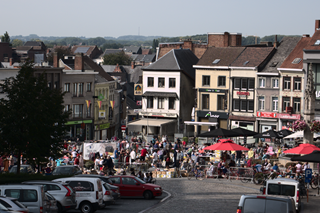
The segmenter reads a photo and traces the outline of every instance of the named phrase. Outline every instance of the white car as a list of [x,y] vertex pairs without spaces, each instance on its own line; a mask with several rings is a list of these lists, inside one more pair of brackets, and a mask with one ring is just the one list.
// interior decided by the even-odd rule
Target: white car
[[103,187],[100,179],[98,178],[92,178],[74,177],[71,177],[67,178],[62,178],[56,179],[53,181],[58,181],[64,183],[68,183],[71,188],[76,192],[76,198],[77,204],[76,209],[80,210],[83,213],[92,213],[99,209],[103,208],[105,206],[103,200]]

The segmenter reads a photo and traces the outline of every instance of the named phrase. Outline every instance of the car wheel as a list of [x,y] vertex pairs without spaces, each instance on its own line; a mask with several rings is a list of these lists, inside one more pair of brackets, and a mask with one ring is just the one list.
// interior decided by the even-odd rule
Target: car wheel
[[153,195],[151,191],[145,191],[143,195],[145,199],[150,200],[148,199],[152,199]]
[[80,209],[82,213],[92,213],[93,211],[93,209],[91,203],[87,202],[85,202],[81,204]]
[[61,204],[57,202],[58,213],[63,213]]

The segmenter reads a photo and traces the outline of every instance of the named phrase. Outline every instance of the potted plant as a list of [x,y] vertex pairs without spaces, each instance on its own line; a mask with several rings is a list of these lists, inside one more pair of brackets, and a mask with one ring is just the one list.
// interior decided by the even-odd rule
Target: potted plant
[[312,133],[315,133],[320,132],[320,121],[314,120],[315,121],[311,121],[310,124],[310,129]]
[[298,120],[294,122],[293,127],[294,131],[302,131],[306,129],[307,127],[307,123],[303,120]]

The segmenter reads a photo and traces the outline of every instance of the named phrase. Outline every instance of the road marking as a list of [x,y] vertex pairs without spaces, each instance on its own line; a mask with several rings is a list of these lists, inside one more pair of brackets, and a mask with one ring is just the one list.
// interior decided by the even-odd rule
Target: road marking
[[170,193],[167,191],[163,190],[163,192],[167,193],[168,195],[157,203],[150,207],[146,209],[139,212],[139,213],[143,213],[148,211],[153,208],[154,208],[158,205],[162,203],[172,196],[171,193]]

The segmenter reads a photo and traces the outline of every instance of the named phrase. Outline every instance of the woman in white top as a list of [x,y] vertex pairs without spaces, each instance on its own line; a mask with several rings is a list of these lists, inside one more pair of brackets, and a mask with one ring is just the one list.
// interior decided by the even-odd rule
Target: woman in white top
[[136,154],[134,150],[133,149],[130,153],[130,161],[131,163],[135,162],[136,158]]
[[100,163],[100,159],[98,156],[95,160],[95,169],[98,170],[99,170],[100,166],[99,167]]

